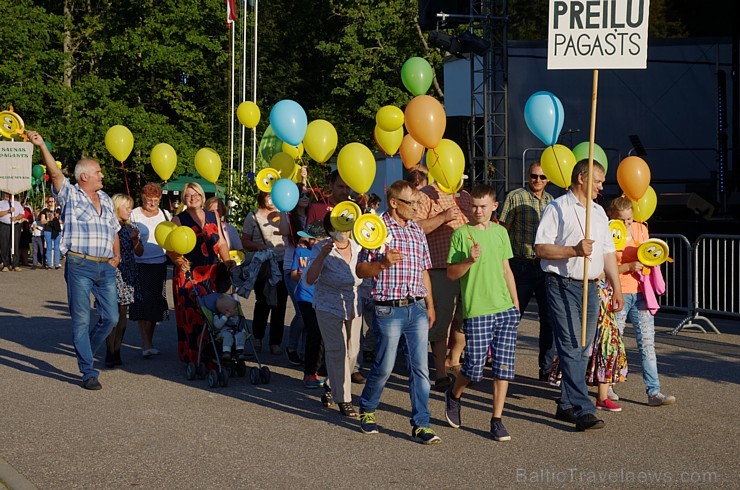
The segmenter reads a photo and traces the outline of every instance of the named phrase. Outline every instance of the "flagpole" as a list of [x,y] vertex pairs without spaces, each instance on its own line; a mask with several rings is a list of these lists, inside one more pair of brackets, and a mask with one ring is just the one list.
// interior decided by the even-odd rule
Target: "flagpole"
[[[252,98],[254,103],[257,104],[257,65],[258,43],[258,8],[259,0],[255,0],[254,5],[254,35],[253,58],[253,91]],[[257,144],[256,127],[252,129],[252,174],[256,173],[256,162]]]
[[[242,88],[240,103],[247,100],[247,49],[247,26],[248,0],[243,0],[243,22],[242,45],[242,72],[241,76]],[[241,136],[240,159],[240,167],[239,165],[240,174],[244,174],[245,144],[246,128],[241,124]]]
[[230,116],[230,132],[229,155],[229,166],[230,170],[229,175],[229,194],[231,193],[232,185],[232,177],[234,165],[234,131],[235,105],[235,22],[229,22],[229,28],[231,31],[231,93]]

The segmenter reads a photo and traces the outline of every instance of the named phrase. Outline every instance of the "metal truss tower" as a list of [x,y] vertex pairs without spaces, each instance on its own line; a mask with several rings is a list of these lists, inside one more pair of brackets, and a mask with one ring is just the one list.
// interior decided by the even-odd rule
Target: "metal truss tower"
[[508,73],[507,38],[508,0],[471,0],[469,33],[481,37],[488,47],[481,56],[470,53],[471,113],[469,133],[470,165],[469,176],[473,183],[487,183],[493,186],[501,199],[508,190]]

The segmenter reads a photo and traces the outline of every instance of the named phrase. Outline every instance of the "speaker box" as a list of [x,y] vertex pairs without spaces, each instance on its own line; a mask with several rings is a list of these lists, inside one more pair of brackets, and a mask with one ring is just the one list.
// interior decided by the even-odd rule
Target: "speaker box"
[[696,193],[661,193],[658,197],[658,204],[656,212],[664,219],[693,219],[700,218],[707,219],[711,218],[715,210],[714,206]]
[[470,11],[470,4],[469,0],[419,0],[418,5],[418,9],[419,25],[423,31],[436,30],[439,22],[439,27],[450,28],[463,24],[467,24],[469,20],[460,18],[448,18],[443,23],[441,18],[437,18],[437,14],[443,12],[447,14],[464,15],[469,15]]

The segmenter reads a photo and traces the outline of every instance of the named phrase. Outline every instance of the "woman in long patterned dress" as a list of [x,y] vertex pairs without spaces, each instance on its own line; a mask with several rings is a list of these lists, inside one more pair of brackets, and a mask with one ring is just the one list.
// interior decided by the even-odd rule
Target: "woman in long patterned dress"
[[[182,192],[185,210],[173,217],[172,222],[179,226],[189,226],[196,234],[196,244],[192,251],[184,255],[173,252],[167,252],[175,265],[173,276],[173,292],[177,325],[179,358],[185,362],[196,362],[198,347],[198,339],[203,327],[203,319],[192,288],[193,284],[199,285],[210,280],[209,284],[203,286],[209,291],[213,289],[214,266],[220,260],[225,262],[229,261],[229,248],[223,234],[219,218],[215,213],[204,210],[205,194],[201,186],[194,181],[185,185]],[[187,272],[191,272],[192,282],[186,279]]]
[[611,309],[612,286],[604,279],[600,279],[597,287],[600,303],[600,308],[596,334],[591,347],[591,355],[587,372],[587,383],[592,386],[598,386],[596,409],[617,412],[622,411],[621,407],[608,397],[609,385],[626,381],[628,371],[626,353],[614,313]]
[[112,197],[114,209],[121,225],[119,232],[120,252],[121,259],[116,272],[116,281],[119,310],[119,321],[107,338],[105,365],[108,369],[122,364],[120,350],[128,319],[128,307],[136,300],[141,300],[141,292],[138,286],[138,280],[136,269],[135,256],[143,254],[143,246],[140,240],[139,229],[130,222],[133,205],[133,200],[129,195],[117,194]]

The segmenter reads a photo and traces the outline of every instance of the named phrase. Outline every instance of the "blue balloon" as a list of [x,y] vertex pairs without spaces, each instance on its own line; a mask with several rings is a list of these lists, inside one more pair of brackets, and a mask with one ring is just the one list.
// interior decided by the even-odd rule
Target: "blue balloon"
[[272,201],[275,207],[282,212],[291,212],[296,206],[299,199],[299,190],[296,184],[291,179],[283,178],[274,182],[271,192]]
[[530,96],[526,103],[524,110],[525,121],[531,132],[547,146],[551,146],[556,144],[563,126],[564,120],[564,113],[563,106],[559,99],[552,93],[545,91],[538,91]]
[[278,102],[272,109],[270,113],[270,123],[276,136],[281,140],[293,146],[298,146],[304,138],[307,126],[307,117],[305,112],[301,106],[295,101],[285,99]]

